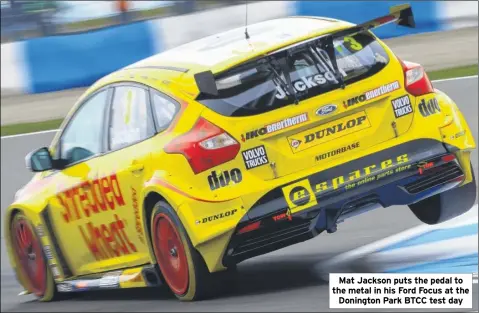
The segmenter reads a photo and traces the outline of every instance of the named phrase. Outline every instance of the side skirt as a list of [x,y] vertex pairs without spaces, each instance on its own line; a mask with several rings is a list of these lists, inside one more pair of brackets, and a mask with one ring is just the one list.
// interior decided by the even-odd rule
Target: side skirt
[[112,289],[141,288],[142,287],[155,287],[163,285],[156,265],[144,265],[142,266],[96,274],[82,276],[78,278],[57,283],[57,288],[58,292],[77,292],[101,290]]

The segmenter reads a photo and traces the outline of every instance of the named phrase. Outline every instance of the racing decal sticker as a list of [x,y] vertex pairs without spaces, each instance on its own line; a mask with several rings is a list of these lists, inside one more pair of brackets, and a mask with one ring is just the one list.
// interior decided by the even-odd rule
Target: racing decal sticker
[[334,121],[322,125],[318,127],[301,132],[288,138],[290,145],[293,149],[294,153],[303,151],[312,147],[338,138],[370,127],[371,125],[367,117],[366,113],[362,111]]
[[58,194],[57,198],[64,210],[62,214],[64,221],[68,223],[90,217],[93,214],[99,214],[108,210],[114,210],[118,207],[123,207],[125,203],[116,174],[112,174],[112,175],[90,181],[85,181],[69,189],[63,191]]
[[333,104],[327,104],[329,105],[325,105],[317,109],[315,113],[319,116],[325,116],[330,114],[337,110],[337,106]]
[[312,188],[310,184],[308,178],[303,180],[295,183],[284,187],[282,189],[284,196],[290,210],[291,214],[308,208],[313,206],[317,204],[317,200]]
[[[323,73],[310,76],[303,76],[298,80],[292,82],[293,87],[298,94],[309,89],[313,88],[332,82],[335,84],[338,84],[338,80],[332,72],[328,71]],[[286,93],[280,85],[276,85],[277,92],[275,96],[276,98],[281,100],[286,98],[289,93],[287,90]],[[341,75],[346,76],[345,70],[340,69]]]
[[360,143],[359,142],[355,142],[355,143],[345,146],[342,147],[328,152],[321,154],[315,156],[315,159],[317,162],[331,157],[336,156],[343,153],[356,149],[360,147]]
[[465,135],[466,131],[464,130],[460,132],[459,132],[454,135],[451,136],[451,140],[453,140],[461,137]]
[[135,188],[131,187],[132,198],[132,202],[135,218],[135,228],[138,235],[138,237],[141,243],[145,244],[145,241],[143,233],[143,226],[142,221],[140,215],[140,211],[138,203],[138,199],[137,192]]
[[201,219],[195,221],[195,224],[204,224],[213,221],[222,219],[227,217],[231,217],[239,210],[235,209],[233,209],[225,212],[221,212],[221,213],[205,217]]
[[347,190],[378,180],[397,173],[402,172],[411,168],[411,164],[403,164],[409,162],[408,154],[404,154],[393,158],[387,159],[353,171],[349,173],[329,179],[313,185],[312,187],[316,196],[344,187]]
[[99,287],[102,288],[119,288],[120,284],[120,276],[122,272],[120,271],[116,271],[118,272],[113,272],[107,273],[100,279],[99,283]]
[[281,213],[272,217],[272,219],[276,222],[287,219],[288,221],[292,221],[291,209],[290,211],[289,207],[284,213]]
[[441,110],[438,102],[436,98],[433,98],[428,100],[422,99],[418,106],[419,110],[419,111],[423,117],[427,117],[434,114],[441,112]]
[[433,167],[434,166],[434,162],[430,162],[422,161],[417,164],[419,174],[421,175],[425,172],[424,171],[429,169]]
[[36,227],[36,231],[39,238],[40,236],[40,238],[45,236],[44,229],[42,224],[38,224]]
[[55,280],[56,279],[60,278],[60,272],[56,264],[51,264],[50,267],[52,274]]
[[212,171],[210,175],[207,177],[209,186],[212,191],[221,188],[225,187],[231,184],[237,184],[241,182],[242,180],[242,173],[239,168],[234,168],[234,169],[221,172],[217,173],[216,171]]
[[63,221],[68,224],[74,222],[83,222],[77,226],[84,243],[91,254],[97,261],[105,260],[124,255],[128,255],[137,251],[135,244],[131,241],[126,230],[127,221],[114,214],[112,221],[95,224],[88,218],[94,214],[100,214],[106,211],[114,211],[126,205],[116,173],[108,176],[89,181],[85,181],[71,188],[58,193],[57,198],[60,206],[63,207],[63,212],[60,212]]
[[307,113],[303,113],[296,116],[290,117],[264,126],[258,129],[253,130],[241,135],[241,140],[244,142],[248,140],[278,131],[297,125],[307,122],[309,118]]
[[86,280],[82,280],[74,283],[75,291],[83,291],[87,290],[91,288],[92,283]]
[[298,139],[292,138],[290,140],[290,146],[294,149],[296,149],[301,145],[302,141]]
[[413,111],[412,105],[410,99],[408,95],[407,95],[391,100],[391,102],[394,112],[396,118],[398,118],[412,113]]
[[73,288],[71,284],[69,283],[60,283],[58,284],[57,285],[57,291],[60,292],[72,292],[73,290]]
[[345,108],[359,104],[363,102],[371,100],[399,89],[400,85],[398,81],[394,81],[394,82],[389,83],[376,88],[366,92],[362,94],[349,99],[343,102]]
[[243,151],[242,152],[243,159],[247,170],[261,166],[269,163],[268,157],[264,145],[263,145],[256,147]]
[[125,219],[120,219],[118,215],[114,214],[114,220],[109,223],[101,224],[96,226],[91,222],[89,222],[85,225],[78,225],[82,237],[88,249],[96,260],[105,260],[124,255],[129,255],[137,251],[136,246],[131,241],[125,229],[127,223]]
[[49,260],[53,260],[53,256],[50,245],[45,245],[43,250],[44,250],[45,255],[48,261]]

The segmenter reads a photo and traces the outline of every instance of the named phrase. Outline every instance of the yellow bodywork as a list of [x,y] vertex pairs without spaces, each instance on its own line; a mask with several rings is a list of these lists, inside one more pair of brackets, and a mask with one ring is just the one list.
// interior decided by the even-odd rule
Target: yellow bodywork
[[[175,209],[193,244],[203,257],[211,272],[223,270],[222,259],[229,240],[239,221],[253,204],[270,190],[309,175],[393,146],[419,138],[434,139],[460,148],[457,156],[466,172],[466,184],[472,179],[469,165],[470,151],[475,148],[475,142],[464,118],[454,102],[439,90],[420,97],[410,96],[414,113],[395,120],[389,100],[405,95],[403,73],[400,64],[388,47],[379,41],[389,56],[390,62],[380,73],[340,89],[276,110],[255,116],[230,118],[219,115],[194,100],[199,91],[193,74],[207,70],[218,73],[250,59],[295,43],[353,25],[349,23],[330,19],[293,17],[271,21],[249,26],[250,40],[245,40],[242,28],[196,41],[152,57],[106,76],[90,87],[74,106],[62,125],[64,127],[83,99],[103,86],[117,82],[132,81],[158,90],[180,102],[183,111],[177,115],[172,128],[138,144],[88,160],[60,172],[45,172],[37,174],[17,195],[4,217],[6,240],[12,266],[16,269],[16,261],[11,250],[10,225],[12,213],[21,211],[37,226],[46,224],[40,213],[48,207],[56,234],[58,245],[71,268],[73,277],[125,268],[134,268],[155,262],[147,226],[145,199],[153,194],[159,195]],[[269,161],[278,164],[274,172],[269,166],[262,166],[250,171],[245,170],[241,152],[233,160],[204,172],[194,175],[184,155],[164,153],[162,147],[178,136],[190,130],[200,116],[227,130],[241,145],[241,151],[263,144],[267,146]],[[328,138],[303,147],[298,151],[292,151],[291,141],[315,129],[353,118],[365,118],[360,128],[352,130],[346,135]],[[250,125],[267,125],[299,114],[308,114],[308,123],[295,125],[284,131],[242,142],[241,135],[256,128]],[[96,179],[111,189],[102,190],[112,202],[111,207],[96,213],[88,213],[82,209],[92,199],[91,192],[81,186],[88,180],[93,186]],[[242,182],[211,191],[206,178],[213,171],[221,172],[235,168],[242,169]],[[358,106],[345,107],[341,104],[351,97],[386,84],[398,82],[400,88]],[[427,118],[418,113],[417,106],[424,98],[426,102],[435,96],[442,111]],[[318,162],[315,157],[320,152],[330,151],[359,142],[359,148],[328,158],[328,162]],[[110,246],[98,252],[99,259],[95,258],[88,245],[95,230]],[[336,102],[338,108],[334,115],[319,116],[314,113],[320,106]],[[125,170],[133,160],[141,160],[145,167],[143,173],[136,176]],[[54,269],[56,282],[64,281],[64,274],[58,264],[58,255],[53,253],[50,265]],[[195,223],[206,217],[228,211],[235,212],[226,217],[206,223]],[[67,212],[62,201],[77,200],[77,211]],[[44,227],[45,234],[41,239],[44,246],[52,246],[51,238]],[[123,281],[121,288],[142,285],[142,281]],[[186,68],[187,72],[156,68],[155,66]],[[51,144],[52,153],[58,138],[58,134]],[[70,190],[76,190],[76,196],[67,195]],[[391,126],[391,122],[396,122],[396,131]],[[376,105],[382,101],[389,105]]]

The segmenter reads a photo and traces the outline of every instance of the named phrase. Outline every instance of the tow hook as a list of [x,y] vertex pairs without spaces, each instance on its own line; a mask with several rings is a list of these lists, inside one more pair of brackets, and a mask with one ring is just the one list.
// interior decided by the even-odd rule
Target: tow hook
[[335,233],[337,230],[337,224],[336,224],[331,227],[327,229],[327,233]]

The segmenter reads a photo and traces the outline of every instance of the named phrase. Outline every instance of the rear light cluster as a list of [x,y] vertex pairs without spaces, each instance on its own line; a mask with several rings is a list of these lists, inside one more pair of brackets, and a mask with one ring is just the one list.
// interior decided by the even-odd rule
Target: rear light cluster
[[237,234],[242,234],[256,230],[261,226],[261,221],[257,221],[243,227],[237,231]]
[[405,89],[411,94],[415,96],[419,96],[430,93],[434,92],[433,87],[424,69],[420,64],[399,60],[402,66],[404,74],[405,80]]
[[197,174],[234,159],[240,150],[240,144],[222,129],[203,118],[199,118],[191,130],[183,135],[175,138],[165,146],[164,151],[171,154],[183,154],[188,161],[194,173]]

